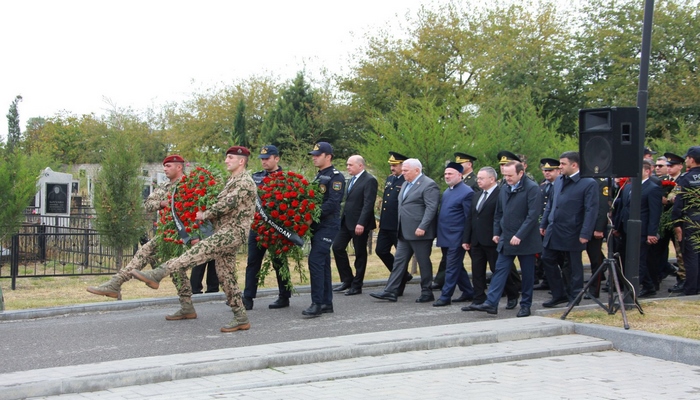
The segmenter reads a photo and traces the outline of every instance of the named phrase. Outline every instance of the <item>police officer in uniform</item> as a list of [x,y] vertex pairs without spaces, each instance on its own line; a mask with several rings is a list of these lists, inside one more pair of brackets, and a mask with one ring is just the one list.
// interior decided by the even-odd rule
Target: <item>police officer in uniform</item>
[[465,153],[454,152],[455,162],[461,164],[463,168],[462,179],[463,182],[472,189],[475,193],[481,191],[477,184],[476,175],[473,168],[473,162],[478,159]]
[[[676,235],[672,235],[673,244],[676,252],[678,269],[676,276],[677,282],[673,287],[668,289],[670,293],[683,293],[686,276],[685,271],[685,267],[683,257],[682,245],[680,241],[676,239]],[[664,154],[668,161],[668,170],[669,180],[677,183],[681,177],[684,161],[684,157],[669,152]],[[668,202],[670,202],[672,208],[676,198],[672,195],[668,197]],[[678,193],[675,190],[674,193]]]
[[332,243],[340,228],[340,213],[343,196],[345,192],[345,177],[332,164],[333,150],[331,145],[326,142],[318,142],[309,154],[313,157],[313,165],[319,169],[314,181],[319,183],[323,197],[322,210],[319,222],[312,223],[311,228],[313,235],[311,242],[311,248],[308,258],[312,303],[302,314],[311,317],[316,317],[324,313],[333,313],[332,294],[331,257],[331,249]]
[[[251,310],[256,296],[258,285],[258,273],[260,272],[263,260],[267,249],[259,246],[256,239],[258,233],[251,229],[248,238],[248,254],[246,272],[246,278],[243,301],[246,310]],[[273,145],[263,146],[258,157],[261,161],[264,169],[251,175],[257,187],[262,186],[263,179],[272,173],[283,170],[279,165],[279,149]],[[282,266],[282,260],[273,256],[271,260],[276,274],[279,291],[278,299],[268,306],[271,309],[276,309],[288,307],[291,294],[289,279],[281,276],[279,270]]]
[[[394,262],[394,256],[391,251],[393,246],[395,249],[398,239],[398,203],[399,199],[398,195],[405,180],[401,172],[401,167],[403,163],[408,157],[396,152],[389,152],[389,156],[388,162],[392,173],[386,179],[382,201],[382,206],[380,215],[379,228],[375,250],[376,254],[391,273]],[[406,283],[414,277],[407,271],[405,277]]]
[[672,221],[678,221],[684,219],[688,221],[676,222],[674,225],[674,233],[676,238],[681,244],[683,257],[685,268],[685,282],[683,286],[683,294],[690,296],[698,294],[698,290],[700,286],[699,261],[698,250],[692,238],[698,234],[697,228],[690,225],[690,221],[696,224],[700,223],[700,210],[696,207],[686,206],[687,201],[685,197],[689,190],[695,191],[700,190],[700,146],[694,146],[689,148],[685,155],[686,172],[678,179],[676,187],[678,191],[674,201],[674,207],[672,213]]

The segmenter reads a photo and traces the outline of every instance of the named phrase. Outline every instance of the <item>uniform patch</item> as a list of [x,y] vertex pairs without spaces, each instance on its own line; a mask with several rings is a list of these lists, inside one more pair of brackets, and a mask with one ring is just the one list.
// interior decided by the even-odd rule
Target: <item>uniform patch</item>
[[341,191],[342,189],[342,182],[336,181],[337,182],[333,182],[333,187],[332,185],[333,190],[337,191]]
[[325,193],[327,189],[326,186],[327,185],[321,184],[319,185],[319,189],[321,193]]
[[602,191],[603,196],[608,197],[609,195],[609,190],[608,186],[605,186]]

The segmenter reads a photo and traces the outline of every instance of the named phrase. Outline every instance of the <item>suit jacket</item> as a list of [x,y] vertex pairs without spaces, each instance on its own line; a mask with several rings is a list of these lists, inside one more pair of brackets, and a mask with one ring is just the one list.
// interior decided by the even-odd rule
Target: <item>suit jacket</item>
[[[662,200],[663,194],[663,189],[648,178],[641,186],[642,191],[641,200],[640,216],[641,224],[641,237],[654,236],[658,234],[661,214],[663,210]],[[631,194],[632,184],[627,184],[623,189],[621,196],[620,209],[616,212],[615,223],[615,229],[623,233],[627,233],[627,223],[630,217]]]
[[492,192],[482,206],[480,211],[476,210],[479,198],[483,191],[473,197],[471,206],[471,210],[465,222],[465,228],[464,232],[463,243],[468,243],[472,245],[476,245],[492,247],[496,247],[496,243],[493,242],[494,230],[493,232],[494,222],[494,216],[501,188],[497,184],[492,190]]
[[[506,255],[533,255],[542,252],[542,242],[538,227],[538,221],[541,214],[542,196],[541,191],[537,183],[524,176],[517,187],[513,192],[507,184],[501,187],[498,204],[494,216],[494,236],[499,236],[498,251]],[[511,245],[510,241],[514,235],[522,240],[518,246]]]
[[398,206],[399,194],[402,186],[405,182],[405,178],[401,175],[397,176],[391,175],[387,177],[385,185],[380,216],[380,229],[394,231],[398,230]]
[[582,251],[586,248],[586,244],[582,244],[579,239],[583,238],[588,240],[592,238],[599,210],[599,203],[598,184],[591,178],[583,178],[580,173],[566,179],[563,175],[555,179],[552,196],[547,205],[541,219],[540,228],[546,229],[543,245],[548,248],[561,251]]
[[[422,175],[413,182],[414,183],[404,198],[404,193],[409,186],[408,182],[404,183],[399,195],[399,237],[408,240],[430,240],[434,239],[436,235],[437,221],[436,217],[438,209],[440,197],[439,187],[434,181],[425,175]],[[421,237],[414,235],[417,228],[425,230],[425,235]]]
[[454,248],[461,247],[464,234],[466,220],[469,216],[474,195],[474,191],[463,182],[461,181],[451,188],[447,188],[442,196],[440,207],[438,214],[437,233],[437,246],[441,247]]
[[376,228],[376,222],[374,214],[374,204],[376,199],[378,188],[377,179],[365,170],[356,180],[348,192],[349,182],[346,188],[345,202],[341,219],[341,225],[351,231],[355,230],[356,225],[361,225],[368,231]]

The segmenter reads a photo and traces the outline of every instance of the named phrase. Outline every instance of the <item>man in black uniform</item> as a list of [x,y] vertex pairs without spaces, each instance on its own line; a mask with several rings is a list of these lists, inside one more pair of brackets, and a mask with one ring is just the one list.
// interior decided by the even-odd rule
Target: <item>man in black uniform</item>
[[[256,297],[258,285],[258,275],[261,269],[262,263],[267,249],[259,246],[256,238],[257,232],[251,229],[249,233],[248,242],[248,253],[245,282],[245,287],[242,300],[246,310],[252,310],[254,302],[253,299]],[[253,173],[252,177],[256,185],[259,187],[263,184],[263,179],[272,173],[283,170],[279,165],[280,157],[278,148],[273,145],[263,146],[258,157],[261,161],[264,170]],[[288,307],[291,294],[289,280],[281,276],[279,271],[282,266],[281,260],[271,255],[272,264],[276,274],[279,291],[279,295],[277,300],[268,306],[271,309],[276,309]]]
[[[544,213],[547,203],[552,193],[552,189],[554,181],[560,174],[560,163],[558,159],[548,158],[544,158],[540,160],[540,165],[544,178],[544,179],[540,184],[540,188],[542,195],[542,213]],[[536,258],[535,271],[535,283],[534,290],[550,290],[541,260],[541,254]],[[541,283],[537,283],[540,279]]]
[[318,142],[309,154],[313,157],[313,165],[319,169],[314,181],[319,183],[320,190],[323,194],[322,210],[319,222],[312,223],[311,228],[313,235],[311,242],[311,248],[308,258],[312,304],[301,314],[312,317],[319,316],[323,313],[333,313],[332,294],[331,257],[331,249],[332,243],[340,228],[340,214],[341,204],[345,190],[345,177],[332,164],[333,150],[330,144],[326,142]]
[[[390,272],[392,270],[394,262],[394,256],[391,251],[392,247],[396,247],[398,239],[398,203],[399,199],[398,195],[405,180],[401,172],[401,167],[404,161],[409,158],[397,152],[389,152],[390,156],[388,162],[390,166],[391,174],[387,177],[385,185],[380,216],[379,227],[375,252]],[[414,277],[407,271],[404,278],[407,283]],[[404,293],[398,293],[399,296]]]
[[692,238],[698,234],[697,224],[700,223],[700,210],[687,204],[686,196],[690,196],[690,191],[695,192],[700,189],[700,146],[692,146],[685,154],[686,173],[681,176],[677,182],[678,193],[674,201],[674,207],[672,213],[672,221],[683,220],[674,224],[674,233],[677,240],[681,242],[683,259],[685,267],[685,283],[683,287],[683,295],[696,295],[700,286],[699,261],[698,250]]
[[[676,252],[678,269],[676,276],[677,282],[673,287],[668,289],[670,293],[683,293],[686,276],[683,256],[682,243],[678,240],[676,240],[676,235],[672,233],[672,240]],[[668,160],[668,170],[669,180],[674,182],[677,184],[682,175],[682,171],[684,162],[684,158],[673,153],[665,153],[664,155]],[[670,195],[668,198],[668,202],[670,202],[672,208],[675,201],[674,195]],[[674,193],[678,193],[675,190]]]

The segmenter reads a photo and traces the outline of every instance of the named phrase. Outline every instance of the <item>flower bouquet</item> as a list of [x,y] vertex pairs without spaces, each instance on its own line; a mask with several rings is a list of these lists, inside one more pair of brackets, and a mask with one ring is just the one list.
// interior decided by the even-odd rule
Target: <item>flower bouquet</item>
[[207,222],[196,221],[195,216],[198,211],[204,211],[217,201],[217,197],[223,187],[223,179],[217,174],[204,167],[197,167],[189,173],[183,176],[173,192],[168,193],[167,201],[169,205],[159,211],[156,234],[158,245],[157,255],[162,260],[167,260],[179,256],[185,252],[187,244],[192,240],[205,238],[213,234],[211,224]]
[[310,226],[312,222],[319,222],[321,211],[322,193],[318,190],[317,183],[311,183],[300,174],[290,171],[276,171],[265,177],[258,189],[258,198],[256,202],[256,214],[251,228],[257,233],[256,239],[259,247],[267,249],[267,255],[258,277],[262,286],[264,281],[272,266],[272,258],[281,261],[282,265],[278,273],[284,278],[290,278],[289,257],[295,261],[295,270],[299,275],[302,282],[307,281],[301,264],[304,256],[303,247],[305,241],[311,237]]

